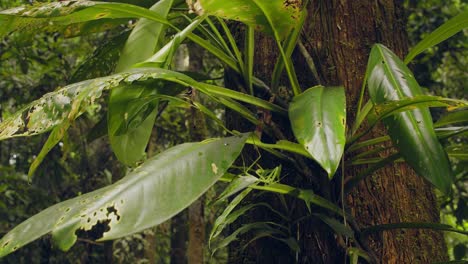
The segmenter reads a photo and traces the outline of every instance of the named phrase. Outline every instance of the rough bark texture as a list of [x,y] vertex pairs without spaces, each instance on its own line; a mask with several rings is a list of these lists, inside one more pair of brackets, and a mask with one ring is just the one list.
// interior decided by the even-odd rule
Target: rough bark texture
[[[204,256],[205,234],[204,205],[204,195],[197,200],[188,208],[189,224],[189,233],[188,250],[187,255],[189,264],[199,264],[203,263]],[[190,137],[191,141],[200,141],[206,139],[208,133],[204,115],[194,107],[191,107],[188,111],[188,125],[190,132]],[[193,44],[188,46],[189,56],[189,71],[197,72],[203,70],[203,49]],[[191,101],[199,101],[199,97],[197,91],[193,89],[191,96]]]
[[[355,117],[357,103],[370,50],[374,43],[383,43],[400,56],[407,53],[407,40],[404,15],[401,1],[385,0],[377,1],[359,0],[320,0],[310,2],[308,9],[309,13],[302,36],[303,44],[313,58],[318,74],[318,78],[311,73],[302,55],[297,50],[294,56],[296,70],[303,89],[317,84],[330,85],[342,85],[346,88],[347,100],[348,124],[352,124]],[[360,184],[346,199],[346,206],[356,218],[361,227],[378,224],[404,222],[439,222],[439,213],[432,187],[416,174],[406,164],[395,164],[379,171]],[[374,235],[369,240],[369,245],[380,263],[428,263],[446,260],[446,247],[441,233],[427,230],[396,230]],[[297,230],[301,251],[296,260],[300,263],[344,263],[344,251],[338,248],[332,233],[315,221],[306,220],[299,223]],[[255,242],[245,253],[236,252],[236,248],[241,242],[231,248],[230,263],[281,263],[281,259],[276,243],[266,239]],[[278,54],[273,41],[268,37],[260,37],[256,40],[255,65],[255,75],[266,81],[270,79],[272,70]],[[336,201],[340,201],[336,194],[340,187],[339,174],[330,187],[321,186],[323,196]],[[352,177],[365,168],[352,167],[345,172],[345,177]],[[301,187],[313,186],[314,179],[302,178]],[[385,131],[380,127],[373,131],[373,136],[380,135]],[[285,246],[282,254],[292,256]],[[256,251],[255,248],[265,249],[269,247],[274,249]],[[316,173],[315,177],[320,177],[321,173]]]
[[[309,8],[309,22],[305,27],[306,46],[315,60],[319,74],[326,85],[342,84],[346,87],[348,120],[354,120],[357,102],[366,66],[368,54],[373,43],[382,43],[390,48],[401,57],[407,52],[407,37],[405,29],[405,20],[401,2],[387,0],[385,1],[320,1]],[[361,224],[365,226],[385,223],[408,222],[439,222],[439,213],[432,187],[419,177],[406,164],[396,164],[387,167],[360,184],[348,198],[348,206]],[[374,236],[371,240],[371,247],[377,254],[382,263],[426,263],[446,260],[446,251],[442,234],[433,231],[421,230],[397,230]],[[356,168],[356,170],[347,172],[346,177],[351,177],[363,168]],[[378,135],[384,131],[379,127],[373,134]]]

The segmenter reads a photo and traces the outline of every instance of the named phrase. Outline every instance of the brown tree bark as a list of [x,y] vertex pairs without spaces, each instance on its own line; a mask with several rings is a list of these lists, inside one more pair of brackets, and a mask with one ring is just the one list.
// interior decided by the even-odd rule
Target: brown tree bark
[[[205,202],[204,195],[197,200],[188,208],[189,226],[189,230],[188,250],[187,255],[189,264],[202,264],[204,260],[205,232],[204,205]],[[200,141],[206,139],[208,133],[204,114],[199,111],[194,107],[191,107],[188,111],[188,119],[190,134],[190,139],[193,141]],[[189,71],[200,72],[203,68],[203,58],[204,50],[193,44],[188,44],[189,58]],[[192,90],[191,97],[192,102],[198,102],[200,99],[196,90]]]
[[[394,0],[371,1],[367,0],[320,0],[311,2],[308,7],[308,16],[301,38],[305,49],[314,61],[316,74],[312,73],[302,54],[297,49],[294,55],[294,64],[303,89],[319,84],[326,85],[342,85],[346,88],[348,124],[352,124],[355,118],[357,103],[370,50],[374,43],[382,43],[402,57],[407,51],[407,39],[402,1]],[[345,205],[362,227],[386,223],[409,222],[439,222],[439,213],[432,187],[403,163],[387,166],[359,184],[346,199]],[[442,234],[438,232],[427,230],[396,230],[373,235],[368,241],[368,245],[379,263],[427,263],[447,260],[447,252]],[[295,260],[300,263],[344,263],[344,250],[338,246],[331,232],[320,223],[312,220],[299,222],[297,230],[301,251]],[[276,243],[271,240],[264,239],[255,242],[244,254],[231,249],[230,262],[281,263]],[[274,62],[278,56],[274,41],[269,37],[261,36],[256,41],[255,75],[266,81],[270,80]],[[339,177],[331,182],[329,187],[323,180],[319,180],[320,194],[334,201],[339,201],[335,194],[339,191],[341,183]],[[314,176],[300,179],[300,187],[314,186],[314,178],[323,179],[315,166],[311,165]],[[366,167],[346,169],[344,177],[348,178],[356,175]],[[383,126],[373,130],[373,136],[385,133]],[[292,255],[286,247],[282,247],[283,255]],[[276,248],[273,250],[254,250],[268,248]],[[254,219],[259,218],[253,214]]]

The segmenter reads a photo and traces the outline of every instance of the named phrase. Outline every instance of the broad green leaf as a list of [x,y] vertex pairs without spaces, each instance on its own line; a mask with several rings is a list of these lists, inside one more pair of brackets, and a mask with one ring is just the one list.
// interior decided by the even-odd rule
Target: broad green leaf
[[435,124],[434,123],[435,127],[440,127],[448,125],[468,123],[468,108],[464,108],[466,109],[462,109],[449,112],[439,118]]
[[442,42],[464,29],[468,27],[468,8],[461,13],[446,22],[418,43],[415,47],[411,49],[409,53],[406,57],[404,61],[407,64],[419,54],[425,51],[425,50]]
[[229,1],[209,0],[186,0],[192,11],[200,15],[207,14],[212,15],[226,19],[236,20],[242,22],[259,30],[272,34],[275,30],[281,38],[285,38],[299,23],[301,16],[302,4],[301,0],[286,1],[280,0],[272,0],[268,1],[258,0],[233,0]]
[[[425,178],[446,194],[450,192],[453,179],[450,165],[446,154],[438,140],[434,130],[432,120],[427,106],[421,108],[395,114],[383,120],[394,145],[398,148],[401,154],[410,166],[421,176]],[[421,89],[408,68],[394,53],[382,45],[376,43],[371,51],[368,64],[368,86],[370,96],[375,105],[391,101],[396,101],[417,96],[422,95]]]
[[[112,90],[109,104],[108,117],[108,134],[112,149],[118,159],[125,164],[129,166],[133,166],[142,159],[146,149],[158,111],[158,100],[152,99],[152,96],[158,93],[157,87],[151,87],[140,85],[131,84],[129,85],[122,85]],[[149,97],[149,101],[141,102],[144,97]]]
[[164,222],[188,206],[199,197],[222,176],[240,154],[247,135],[220,139],[213,139],[197,143],[188,143],[176,146],[150,159],[119,181],[109,186],[54,205],[23,222],[12,230],[0,240],[0,257],[4,256],[32,241],[51,232],[54,243],[62,250],[67,250],[77,241],[76,231],[81,230],[89,231],[100,222],[109,228],[103,234],[99,241],[115,239],[131,234]]
[[[153,85],[153,87],[142,86],[122,85],[112,90],[109,98],[108,121],[108,132],[112,150],[120,161],[129,166],[133,166],[144,156],[145,150],[151,136],[152,130],[158,111],[158,99],[153,99],[143,103],[139,99],[157,94],[161,85]],[[119,72],[130,69],[134,64],[144,61],[150,57],[159,49],[161,36],[163,33],[163,24],[148,19],[142,18],[137,23],[126,42],[116,68],[116,72]],[[173,0],[162,0],[153,5],[150,10],[165,19],[173,3]]]
[[108,23],[115,23],[115,19],[143,18],[147,18],[161,23],[168,24],[166,19],[151,11],[145,8],[133,5],[121,3],[111,3],[87,1],[62,1],[37,5],[31,8],[24,6],[12,9],[6,10],[0,12],[0,37],[14,31],[26,32],[25,31],[33,32],[38,29],[52,31],[58,31],[62,29],[65,35],[77,35],[84,30],[91,30],[102,22],[96,20],[103,20]]
[[[116,68],[116,72],[120,72],[131,68],[133,64],[144,61],[152,56],[161,46],[160,39],[163,32],[164,24],[144,18],[141,18],[136,24],[127,40]],[[166,19],[167,16],[173,3],[173,0],[160,0],[149,9],[162,18]]]
[[328,87],[318,86],[309,89],[294,98],[289,108],[289,114],[290,120],[295,137],[298,141],[322,167],[328,174],[330,179],[332,178],[340,163],[346,141],[345,135],[346,115],[346,104],[345,95],[343,87]]

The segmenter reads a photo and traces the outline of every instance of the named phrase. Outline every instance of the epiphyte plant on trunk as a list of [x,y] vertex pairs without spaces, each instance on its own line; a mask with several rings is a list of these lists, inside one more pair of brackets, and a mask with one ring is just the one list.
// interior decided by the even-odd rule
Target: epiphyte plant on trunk
[[[247,171],[237,174],[230,169],[246,144],[252,144],[282,158],[289,158],[288,152],[315,161],[332,180],[339,168],[369,163],[369,169],[347,182],[342,192],[349,191],[358,182],[390,162],[405,160],[418,174],[449,195],[453,179],[448,156],[454,153],[445,150],[438,140],[466,132],[468,127],[460,126],[435,130],[427,107],[445,107],[450,109],[443,125],[448,126],[466,121],[467,101],[424,95],[406,64],[418,54],[466,28],[468,16],[466,11],[444,24],[418,44],[403,61],[382,44],[375,44],[370,52],[365,81],[359,102],[356,123],[346,123],[345,88],[317,86],[303,90],[295,73],[291,55],[297,43],[306,14],[305,1],[270,1],[252,0],[218,1],[208,0],[186,1],[193,15],[172,7],[185,5],[173,0],[161,0],[148,9],[129,4],[86,1],[65,1],[0,11],[0,38],[12,33],[25,35],[36,30],[58,31],[69,37],[107,30],[131,19],[139,19],[125,43],[114,74],[71,84],[43,96],[0,123],[0,140],[49,132],[49,138],[31,166],[30,177],[50,150],[60,142],[73,122],[96,104],[105,91],[110,91],[106,123],[111,146],[121,162],[134,168],[127,176],[109,186],[50,207],[17,226],[0,240],[0,258],[44,235],[51,233],[53,240],[60,249],[67,250],[76,242],[76,230],[91,230],[97,223],[106,223],[108,230],[102,234],[101,241],[122,237],[161,223],[187,207],[217,181],[231,182],[221,199],[239,193],[217,220],[209,238],[216,239],[226,225],[236,220],[240,213],[257,206],[265,206],[283,216],[268,204],[256,204],[233,211],[241,200],[253,190],[267,191],[296,197],[305,201],[313,216],[328,224],[338,235],[350,238],[353,250],[347,250],[352,258],[361,257],[373,261],[360,236],[387,228],[430,228],[466,233],[447,226],[434,223],[402,223],[389,226],[359,228],[352,217],[336,204],[309,190],[292,187],[280,182],[281,167],[260,171],[255,176]],[[142,162],[161,102],[168,102],[170,107],[195,107],[226,129],[231,137],[181,144]],[[171,62],[175,51],[185,41],[193,41],[243,77],[246,93],[235,91],[193,78],[188,74],[171,70]],[[187,88],[195,89],[256,125],[265,125],[264,133],[274,137],[268,129],[269,123],[259,119],[250,109],[256,108],[288,119],[297,143],[278,138],[276,143],[263,143],[256,133],[240,133],[228,130],[210,109],[200,104],[193,105],[182,95]],[[277,43],[280,54],[269,86],[253,75],[255,40],[256,31],[270,35]],[[224,246],[246,231],[259,230],[285,243],[293,250],[298,250],[297,242],[287,227],[266,223],[253,223],[218,242],[214,249]],[[274,99],[283,71],[288,77],[290,90],[294,97],[290,102],[270,101],[254,96],[257,90],[269,92]],[[385,158],[374,158],[375,148],[343,162],[343,155],[389,140],[399,150]],[[245,44],[242,52],[225,20],[236,20],[245,25]],[[389,136],[362,140],[381,120],[387,128]],[[313,206],[329,210],[329,215],[313,214]],[[364,90],[367,86],[371,100],[364,104]]]

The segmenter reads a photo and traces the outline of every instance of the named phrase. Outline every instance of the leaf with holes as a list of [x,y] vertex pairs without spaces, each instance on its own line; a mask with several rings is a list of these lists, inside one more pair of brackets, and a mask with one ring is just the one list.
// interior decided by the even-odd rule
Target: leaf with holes
[[26,136],[34,135],[46,132],[67,120],[73,121],[85,111],[96,103],[97,99],[101,97],[103,92],[116,87],[120,85],[142,83],[152,79],[166,80],[170,82],[179,79],[196,82],[192,79],[182,74],[165,70],[148,68],[141,68],[100,78],[93,79],[69,85],[45,95],[41,98],[29,104],[5,120],[0,125],[0,140],[13,137]]
[[[163,85],[158,90],[159,94],[170,94],[175,92],[173,87],[182,87],[191,86],[208,95],[226,98],[231,98],[276,112],[285,113],[284,109],[267,101],[248,95],[221,87],[196,81],[184,74],[168,70],[157,68],[137,68],[128,71],[100,78],[93,79],[69,85],[45,95],[41,98],[27,105],[0,123],[0,140],[8,138],[34,135],[46,132],[67,120],[73,121],[85,111],[96,104],[96,100],[101,97],[103,92],[114,88],[120,85],[133,84],[148,84],[149,80],[159,81],[176,85]],[[225,105],[229,106],[226,102],[220,101]]]
[[200,15],[205,14],[211,15],[227,19],[237,20],[253,27],[258,30],[264,31],[271,34],[276,32],[279,38],[283,39],[298,25],[301,20],[302,14],[302,0],[296,0],[287,1],[281,0],[271,0],[267,1],[259,0],[232,0],[228,1],[210,0],[187,0],[191,10]]
[[[419,107],[418,109],[397,113],[382,120],[387,128],[389,135],[393,142],[407,162],[419,175],[425,178],[446,194],[450,192],[453,178],[447,155],[438,140],[434,130],[431,116],[427,107]],[[369,93],[374,104],[381,104],[390,101],[397,101],[406,98],[414,97],[422,94],[421,89],[408,67],[391,51],[381,44],[375,44],[371,51],[367,68]]]
[[161,223],[172,217],[196,200],[225,173],[240,153],[246,141],[247,135],[226,138],[209,140],[196,143],[188,143],[176,146],[150,159],[119,181],[109,186],[54,205],[25,221],[13,229],[0,240],[0,257],[4,256],[42,236],[51,233],[54,242],[61,250],[68,250],[77,240],[76,232],[80,230],[88,231],[100,225],[105,228],[100,241],[115,239],[143,230]]
[[332,178],[340,163],[346,140],[345,135],[346,113],[346,103],[344,89],[343,87],[329,87],[317,86],[309,89],[294,98],[289,109],[289,114],[290,120],[295,137],[298,141],[322,167],[328,174],[330,179]]
[[118,19],[145,18],[162,23],[168,24],[168,21],[163,17],[145,8],[133,5],[121,3],[111,3],[87,1],[61,1],[59,2],[48,3],[37,5],[30,7],[24,6],[12,9],[5,10],[0,12],[0,38],[11,32],[16,31],[35,33],[39,28],[43,31],[61,31],[67,36],[76,36],[87,32],[104,31],[110,27],[123,23]]
[[[129,166],[133,166],[144,156],[145,150],[150,138],[155,119],[158,113],[158,105],[159,100],[152,98],[148,100],[143,100],[159,93],[158,89],[165,86],[159,82],[153,82],[152,85],[141,86],[129,85],[122,85],[112,90],[109,97],[108,122],[108,133],[112,149],[119,160]],[[163,24],[144,18],[139,20],[128,38],[121,55],[116,68],[116,72],[119,72],[130,69],[134,64],[144,61],[153,55],[161,46],[160,40],[163,33]],[[162,0],[153,5],[150,10],[165,19],[173,3],[173,0]]]

